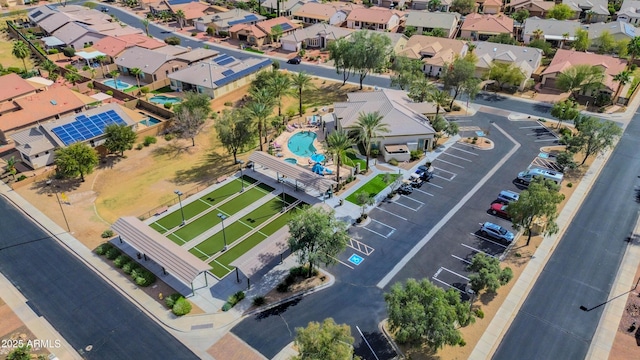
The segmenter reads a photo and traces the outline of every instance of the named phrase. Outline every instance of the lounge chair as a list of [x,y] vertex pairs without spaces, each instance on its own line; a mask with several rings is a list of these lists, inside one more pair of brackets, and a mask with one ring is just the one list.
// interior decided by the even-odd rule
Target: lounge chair
[[276,142],[273,142],[273,147],[277,149],[280,149],[281,147],[281,145]]
[[289,132],[292,132],[296,129],[295,128],[289,125],[286,126],[286,127]]

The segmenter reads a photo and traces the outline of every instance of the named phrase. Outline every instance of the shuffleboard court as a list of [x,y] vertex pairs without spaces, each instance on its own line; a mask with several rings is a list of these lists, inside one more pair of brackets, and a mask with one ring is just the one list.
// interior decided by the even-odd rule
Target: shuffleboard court
[[[221,251],[224,245],[224,236],[226,236],[227,244],[231,244],[235,240],[248,233],[252,228],[240,222],[234,222],[230,224],[225,224],[225,230],[217,233],[208,238],[189,251],[204,260],[213,255]],[[204,258],[202,253],[207,254]]]

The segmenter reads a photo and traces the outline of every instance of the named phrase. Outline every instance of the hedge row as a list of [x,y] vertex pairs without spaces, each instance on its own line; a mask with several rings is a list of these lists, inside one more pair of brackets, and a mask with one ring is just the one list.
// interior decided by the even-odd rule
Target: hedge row
[[122,269],[124,273],[130,275],[133,281],[139,286],[146,287],[152,284],[156,281],[156,276],[151,272],[145,269],[126,255],[122,254],[119,250],[110,243],[107,242],[97,247],[95,251],[98,255],[105,256],[107,259],[112,260],[115,266]]

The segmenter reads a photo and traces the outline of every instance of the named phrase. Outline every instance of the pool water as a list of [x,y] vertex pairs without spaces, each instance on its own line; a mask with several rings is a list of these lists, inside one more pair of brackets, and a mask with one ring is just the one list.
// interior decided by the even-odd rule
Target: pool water
[[287,158],[285,159],[284,160],[284,161],[295,165],[297,164],[297,160],[294,158]]
[[160,120],[152,117],[148,117],[150,118],[140,121],[139,123],[148,127],[158,124],[162,121]]
[[317,138],[317,134],[313,132],[302,131],[295,134],[289,139],[288,143],[288,147],[291,152],[296,155],[302,157],[309,157],[316,153],[317,149],[313,145],[314,140]]
[[170,97],[163,95],[157,95],[152,97],[148,100],[154,103],[163,104],[169,103],[173,104],[177,103],[181,101],[181,99],[174,97]]
[[117,89],[119,90],[123,90],[133,86],[133,85],[130,84],[119,80],[110,79],[103,82],[104,85],[111,87],[115,89],[117,83]]

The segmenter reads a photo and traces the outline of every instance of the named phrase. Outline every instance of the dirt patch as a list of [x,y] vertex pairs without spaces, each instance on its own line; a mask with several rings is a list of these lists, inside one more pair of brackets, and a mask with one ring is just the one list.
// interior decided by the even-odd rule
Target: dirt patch
[[206,352],[216,359],[235,360],[261,360],[265,358],[233,334],[227,333],[211,347]]
[[[26,343],[37,340],[35,336],[24,324],[5,302],[0,298],[0,343],[3,344],[0,348],[0,360],[6,359],[8,354],[15,348],[12,346],[4,346],[10,344],[18,345],[21,343],[27,344]],[[37,355],[42,355],[47,356],[49,353],[46,348],[33,347],[32,354]]]
[[[640,358],[640,289],[636,289],[628,294],[625,309],[622,315],[614,341],[610,354],[609,360],[638,359]],[[640,266],[636,272],[635,278],[640,278]]]
[[[328,280],[326,276],[320,272],[319,275],[314,276],[310,278],[306,278],[291,285],[290,290],[286,292],[279,292],[275,289],[272,290],[265,295],[265,299],[266,301],[265,306],[272,304],[290,297],[292,297],[319,286],[327,282]],[[246,311],[249,312],[258,309],[258,307],[253,305]]]
[[477,149],[482,150],[489,150],[493,148],[494,146],[493,142],[489,139],[484,137],[465,137],[458,141],[461,143],[467,144]]

